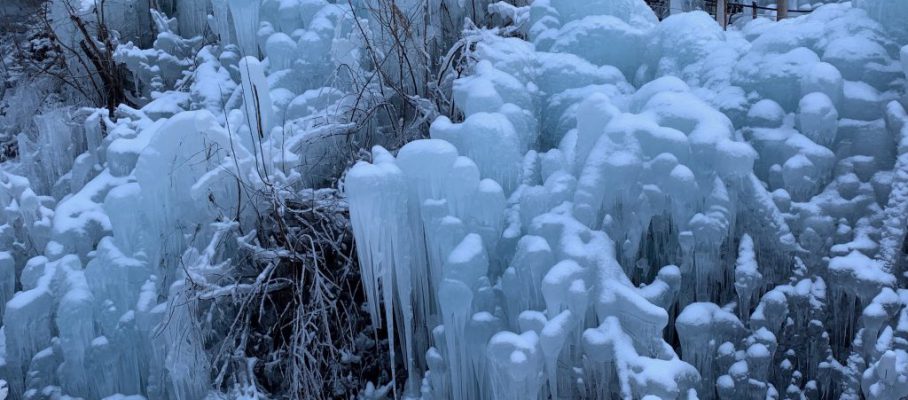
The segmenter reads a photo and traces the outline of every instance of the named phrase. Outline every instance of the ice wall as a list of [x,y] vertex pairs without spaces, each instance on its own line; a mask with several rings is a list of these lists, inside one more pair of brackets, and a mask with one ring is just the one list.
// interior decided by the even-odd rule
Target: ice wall
[[[370,306],[388,327],[396,326],[410,376],[409,393],[424,398],[755,398],[884,397],[902,395],[901,377],[907,375],[899,333],[904,327],[904,294],[895,288],[901,280],[904,209],[900,171],[904,122],[904,69],[898,62],[900,36],[862,4],[831,4],[779,23],[760,18],[723,30],[704,12],[681,13],[659,23],[642,1],[575,2],[535,1],[518,12],[527,13],[526,40],[487,33],[477,42],[471,72],[452,85],[462,121],[440,116],[430,127],[431,140],[408,143],[396,155],[375,147],[371,161],[355,165],[346,182],[356,236],[364,276],[369,276]],[[485,185],[494,189],[494,197],[477,196]],[[414,364],[422,375],[422,384],[412,383]]]
[[[105,147],[110,167],[100,172],[79,191],[57,203],[43,255],[28,259],[18,279],[23,289],[10,298],[4,314],[11,393],[21,399],[35,396],[47,385],[55,383],[63,393],[86,398],[100,398],[117,392],[197,399],[208,391],[204,364],[191,367],[202,374],[189,376],[193,390],[162,387],[157,392],[143,383],[154,374],[150,369],[165,367],[149,365],[157,324],[162,322],[168,293],[156,290],[178,280],[183,271],[179,268],[179,254],[193,243],[175,239],[188,226],[196,226],[203,236],[213,209],[198,201],[201,195],[230,204],[230,186],[214,179],[203,179],[209,171],[235,164],[231,161],[221,165],[227,156],[227,133],[207,111],[182,113],[163,123],[154,124],[146,119],[132,119],[122,114]],[[61,361],[60,368],[45,371],[39,367],[39,357],[45,352]],[[33,234],[40,233],[40,222],[16,221]],[[174,342],[165,345],[180,353],[193,351]],[[143,309],[142,301],[151,301],[159,310]],[[140,111],[130,111],[135,118],[144,116]],[[186,379],[172,374],[167,379]]]
[[[115,56],[134,76],[141,108],[120,106],[109,116],[106,110],[61,110],[37,114],[32,129],[20,134],[20,159],[0,165],[0,296],[2,320],[0,354],[0,377],[9,384],[10,399],[76,398],[201,399],[254,386],[256,382],[230,382],[216,389],[212,384],[212,340],[222,334],[200,329],[200,292],[211,290],[236,267],[238,226],[254,227],[256,209],[268,208],[255,193],[266,190],[298,190],[337,172],[345,155],[330,153],[345,136],[336,133],[349,128],[349,83],[328,82],[342,48],[345,63],[359,63],[359,44],[353,35],[350,8],[315,0],[298,2],[216,2],[215,21],[223,41],[204,42],[209,6],[208,1],[178,1],[179,21],[154,12],[158,38],[150,49],[122,43]],[[260,31],[260,25],[276,27],[277,31]],[[367,95],[360,98],[363,107],[373,100]]]
[[[681,13],[659,22],[642,0],[538,0],[526,7],[508,8],[514,27],[468,32],[465,75],[450,85],[458,113],[435,120],[426,138],[391,152],[380,146],[348,172],[345,184],[370,315],[390,338],[386,344],[407,375],[391,377],[408,397],[436,398],[896,398],[908,395],[908,320],[904,250],[908,209],[908,119],[905,82],[908,59],[899,3],[869,0],[817,7],[810,14],[780,22],[742,19],[724,31],[704,12]],[[210,334],[197,328],[192,291],[217,281],[231,264],[232,249],[219,246],[236,226],[252,219],[257,190],[307,187],[341,173],[347,154],[337,155],[356,126],[344,116],[392,99],[348,96],[352,84],[336,70],[370,68],[363,40],[395,48],[378,21],[363,16],[369,2],[218,0],[177,2],[182,14],[211,9],[211,19],[172,19],[153,13],[158,38],[150,49],[122,44],[116,55],[139,85],[140,110],[122,106],[114,113],[42,112],[19,138],[20,159],[0,169],[0,298],[3,302],[0,361],[13,398],[140,396],[149,398],[198,399],[210,394]],[[415,42],[433,39],[442,16],[418,2],[397,2],[419,27]],[[495,18],[473,2],[432,2],[479,24]],[[205,20],[221,42],[179,36],[206,31]],[[424,57],[409,44],[404,53]]]

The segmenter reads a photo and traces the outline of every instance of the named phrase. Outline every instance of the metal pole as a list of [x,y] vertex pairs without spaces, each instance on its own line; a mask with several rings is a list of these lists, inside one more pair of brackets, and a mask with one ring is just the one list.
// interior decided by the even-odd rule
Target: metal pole
[[722,28],[726,30],[727,24],[727,0],[717,0],[717,10],[716,15],[717,21]]
[[786,18],[787,18],[788,8],[788,0],[777,0],[777,21],[780,21]]

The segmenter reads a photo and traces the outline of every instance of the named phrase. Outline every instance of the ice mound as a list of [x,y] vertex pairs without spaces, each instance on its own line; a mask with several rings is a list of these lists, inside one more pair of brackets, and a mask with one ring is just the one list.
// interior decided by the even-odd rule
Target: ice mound
[[[824,5],[803,16],[776,23],[761,19],[737,22],[725,32],[703,12],[681,13],[658,23],[642,1],[578,2],[549,0],[528,5],[527,42],[486,34],[476,47],[477,61],[470,74],[456,81],[453,90],[464,120],[437,119],[429,133],[433,139],[405,145],[396,156],[380,147],[350,171],[346,184],[358,242],[369,244],[359,252],[375,315],[390,329],[400,329],[410,378],[410,392],[422,398],[714,398],[883,397],[904,392],[899,377],[908,375],[896,332],[905,329],[904,294],[895,289],[903,279],[897,240],[904,240],[903,145],[908,117],[897,99],[904,90],[898,52],[884,20],[863,10],[872,2]],[[494,188],[492,196],[477,196],[483,186]]]

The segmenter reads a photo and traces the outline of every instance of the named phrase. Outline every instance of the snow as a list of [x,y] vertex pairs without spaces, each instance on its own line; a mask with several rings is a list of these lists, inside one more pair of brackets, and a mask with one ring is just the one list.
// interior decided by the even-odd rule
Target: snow
[[808,71],[801,79],[801,94],[805,96],[811,93],[818,92],[825,94],[837,107],[841,107],[844,88],[844,81],[840,71],[834,66],[828,63],[822,62],[814,65]]
[[882,108],[879,91],[867,83],[856,81],[851,81],[845,80],[843,86],[844,94],[843,105],[843,118],[865,121],[871,121],[882,116]]
[[806,95],[800,100],[799,104],[797,120],[798,129],[806,136],[816,143],[830,148],[834,143],[836,138],[838,115],[837,109],[828,95],[821,92],[813,92]]
[[[611,65],[619,69],[626,76],[634,76],[636,66],[640,64],[641,54],[645,37],[645,31],[623,20],[610,15],[593,15],[567,23],[561,29],[555,41],[551,46],[550,51],[576,54],[597,65]],[[594,43],[615,43],[615,46],[589,46]]]
[[884,270],[880,262],[870,258],[857,250],[854,250],[847,255],[833,258],[829,262],[830,277],[837,282],[847,281],[850,284],[842,286],[848,291],[853,291],[857,293],[874,293],[886,287],[890,287],[895,284],[895,278],[889,273]]

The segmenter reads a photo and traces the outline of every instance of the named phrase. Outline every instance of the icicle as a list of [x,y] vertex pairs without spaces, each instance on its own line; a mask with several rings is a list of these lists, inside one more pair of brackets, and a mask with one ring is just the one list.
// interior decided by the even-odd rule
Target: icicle
[[265,76],[263,67],[257,58],[247,56],[240,61],[239,66],[242,78],[243,97],[246,114],[247,122],[253,134],[262,139],[270,137],[274,117],[272,112],[270,92],[268,82]]
[[242,56],[247,57],[259,57],[257,34],[259,29],[259,9],[261,4],[261,0],[227,0],[234,25],[234,30]]
[[492,400],[516,400],[537,398],[541,385],[540,375],[544,367],[538,347],[539,337],[534,331],[528,331],[519,335],[515,333],[504,331],[497,334],[490,339],[488,346],[488,355],[491,371]]
[[211,0],[212,13],[211,28],[217,36],[222,46],[225,46],[233,42],[233,27],[230,23],[230,9],[228,4],[228,0]]
[[361,162],[356,164],[347,175],[345,188],[350,204],[351,220],[358,245],[357,252],[362,270],[371,317],[376,326],[380,324],[381,316],[378,310],[381,303],[394,304],[393,298],[379,295],[382,286],[393,287],[392,273],[397,261],[405,261],[394,258],[402,253],[394,248],[408,239],[403,235],[404,228],[388,220],[392,223],[375,223],[383,215],[404,215],[407,206],[406,187],[402,172],[394,163],[393,157],[382,148],[377,147],[373,149],[374,164]]
[[0,254],[0,305],[4,305],[0,309],[0,321],[2,321],[6,302],[10,300],[15,294],[16,283],[17,279],[16,272],[16,265],[13,256],[8,251],[2,251]]
[[735,267],[735,287],[739,300],[740,316],[749,316],[752,299],[762,285],[762,274],[760,274],[755,256],[753,241],[749,235],[745,234],[741,237],[739,248],[739,253]]
[[177,15],[180,26],[180,35],[186,38],[192,38],[204,34],[207,26],[209,0],[180,0],[176,2],[177,6]]

